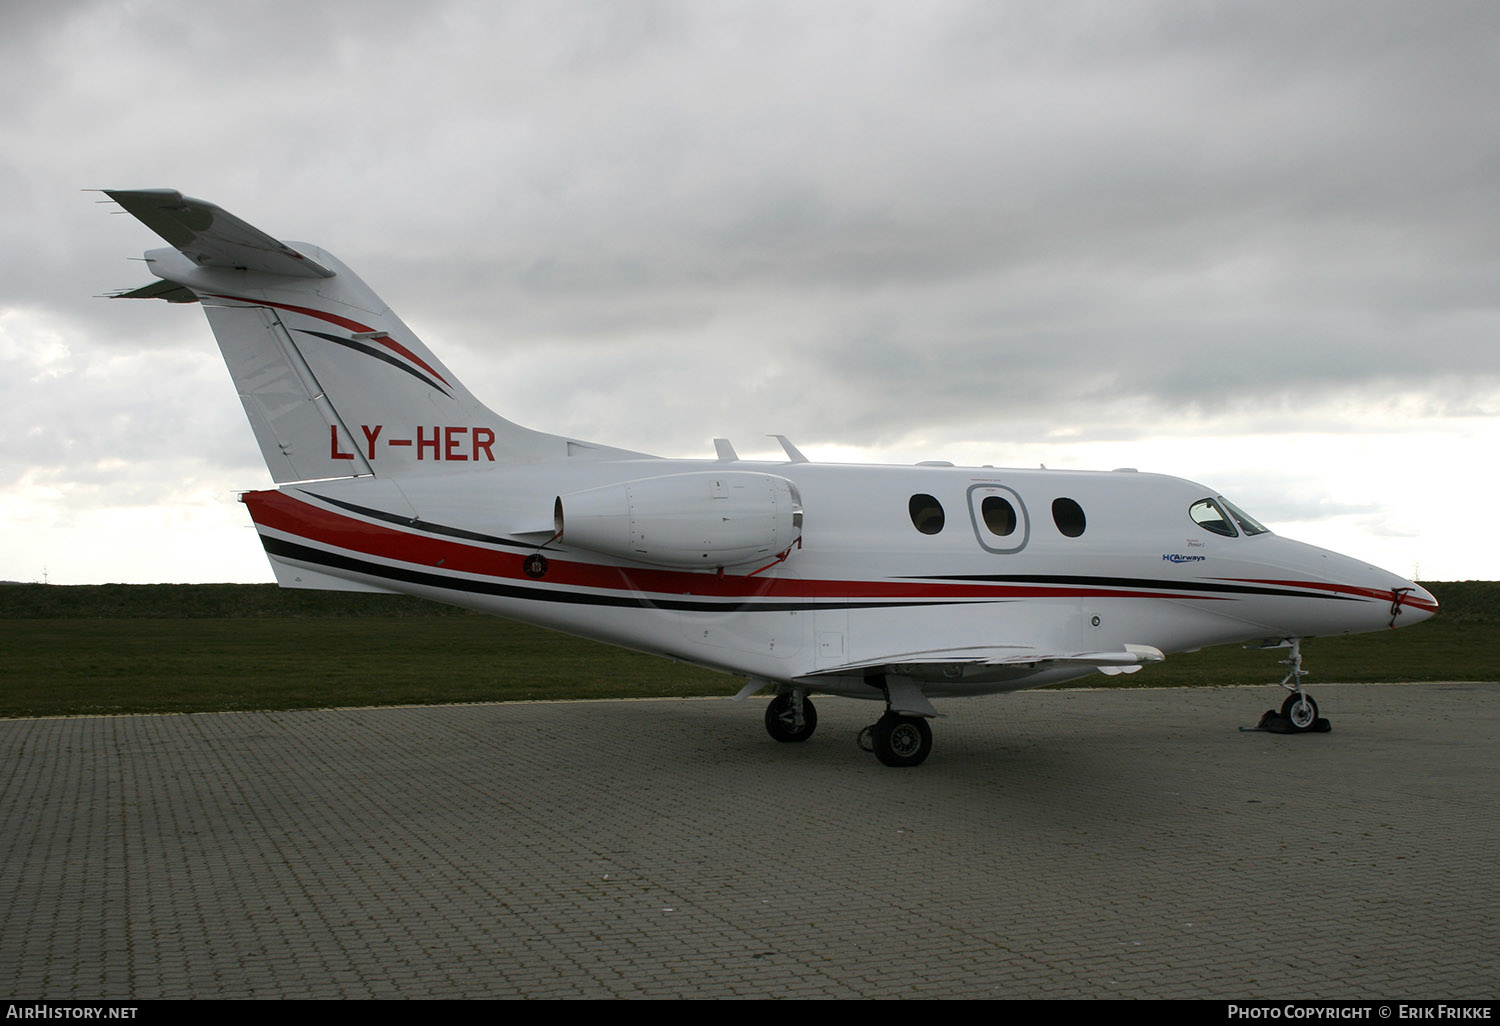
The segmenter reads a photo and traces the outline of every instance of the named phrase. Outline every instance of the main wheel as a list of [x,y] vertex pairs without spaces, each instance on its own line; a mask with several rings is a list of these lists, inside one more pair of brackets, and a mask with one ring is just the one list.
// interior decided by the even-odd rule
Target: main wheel
[[1290,724],[1294,732],[1303,732],[1311,729],[1318,718],[1318,707],[1315,701],[1309,696],[1293,693],[1286,698],[1281,709],[1281,714]]
[[932,733],[926,719],[921,717],[906,717],[888,711],[872,728],[872,737],[875,753],[883,764],[894,767],[913,767],[921,764],[930,753],[932,745]]
[[817,715],[815,707],[810,698],[804,696],[802,700],[802,726],[798,727],[791,693],[778,695],[768,705],[765,715],[766,728],[771,737],[780,742],[801,742],[807,740],[815,731],[817,724]]

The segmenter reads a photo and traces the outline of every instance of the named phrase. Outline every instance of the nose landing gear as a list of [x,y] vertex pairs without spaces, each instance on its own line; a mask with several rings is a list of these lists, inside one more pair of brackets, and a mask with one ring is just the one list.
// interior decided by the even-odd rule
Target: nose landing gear
[[1279,686],[1290,693],[1283,702],[1279,714],[1272,710],[1266,711],[1256,729],[1280,733],[1326,732],[1332,729],[1328,720],[1320,718],[1317,702],[1305,692],[1301,679],[1309,674],[1303,667],[1299,638],[1290,638],[1261,645],[1262,648],[1291,647],[1291,656],[1279,661],[1290,668]]

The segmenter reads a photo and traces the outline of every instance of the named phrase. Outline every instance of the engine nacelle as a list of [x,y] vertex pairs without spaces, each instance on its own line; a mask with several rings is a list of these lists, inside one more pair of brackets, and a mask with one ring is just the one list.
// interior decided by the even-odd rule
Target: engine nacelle
[[800,496],[794,484],[785,478],[763,473],[736,471],[687,473],[635,480],[558,496],[554,508],[555,526],[565,544],[652,565],[677,569],[713,569],[768,562],[790,549],[801,536],[802,514]]

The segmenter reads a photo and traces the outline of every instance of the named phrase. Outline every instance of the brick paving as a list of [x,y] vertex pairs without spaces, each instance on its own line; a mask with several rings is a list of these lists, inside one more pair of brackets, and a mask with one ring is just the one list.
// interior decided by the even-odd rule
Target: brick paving
[[1238,731],[1280,700],[1275,688],[1041,692],[942,703],[933,756],[918,770],[889,770],[855,747],[854,734],[880,711],[877,704],[819,698],[819,733],[805,745],[777,745],[762,730],[762,704],[712,700],[565,703],[0,721],[0,992],[17,999],[333,997],[1088,997],[1494,999],[1500,992],[1500,759],[1500,685],[1322,685],[1313,690],[1334,733],[1290,737]]

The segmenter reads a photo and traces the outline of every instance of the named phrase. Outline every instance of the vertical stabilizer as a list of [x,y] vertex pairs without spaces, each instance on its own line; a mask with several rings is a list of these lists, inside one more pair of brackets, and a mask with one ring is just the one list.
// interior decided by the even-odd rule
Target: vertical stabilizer
[[164,283],[119,295],[201,301],[272,475],[278,483],[341,476],[396,476],[484,469],[495,465],[581,458],[627,458],[641,455],[526,429],[500,417],[474,397],[408,327],[346,266],[316,246],[278,241],[212,205],[165,189],[106,193],[173,246],[146,253],[149,267]]

